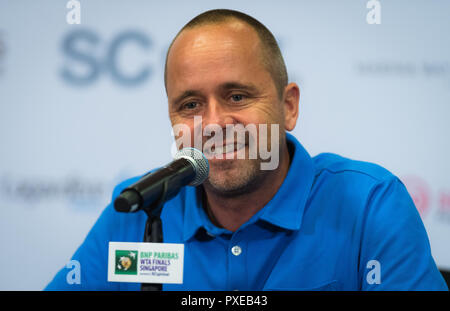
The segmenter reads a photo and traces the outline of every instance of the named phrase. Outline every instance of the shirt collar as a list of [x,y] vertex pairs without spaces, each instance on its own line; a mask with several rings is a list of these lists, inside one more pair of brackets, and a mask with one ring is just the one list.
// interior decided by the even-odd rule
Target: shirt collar
[[[314,171],[313,162],[310,156],[297,139],[293,135],[286,133],[287,142],[291,150],[291,161],[288,173],[280,188],[275,195],[264,208],[248,221],[253,222],[260,219],[279,227],[290,230],[299,230],[301,226],[302,217],[314,178]],[[209,219],[202,207],[202,187],[186,187],[184,202],[185,206],[185,212],[183,238],[186,242],[189,239],[202,227],[209,233],[213,235],[218,235],[224,233],[231,233],[230,231],[214,226]]]

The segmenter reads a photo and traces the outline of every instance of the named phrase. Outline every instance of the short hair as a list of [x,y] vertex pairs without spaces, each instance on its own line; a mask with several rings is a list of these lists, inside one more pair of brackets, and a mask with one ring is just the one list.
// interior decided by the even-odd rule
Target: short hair
[[280,99],[282,98],[284,89],[288,82],[288,76],[284,60],[277,42],[273,34],[260,22],[254,18],[248,15],[238,11],[226,9],[217,9],[207,11],[195,17],[190,21],[180,30],[172,41],[167,51],[165,64],[164,79],[166,90],[167,92],[167,60],[172,46],[175,41],[184,30],[193,28],[204,25],[222,23],[234,19],[244,22],[253,28],[259,37],[262,49],[262,61],[272,78],[276,87]]

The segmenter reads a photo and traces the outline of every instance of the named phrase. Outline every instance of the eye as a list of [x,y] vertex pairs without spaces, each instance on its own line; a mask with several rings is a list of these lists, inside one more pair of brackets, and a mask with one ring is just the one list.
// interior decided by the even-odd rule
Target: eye
[[231,100],[235,102],[239,102],[243,100],[244,99],[244,95],[240,94],[234,94],[232,95],[231,96]]
[[186,103],[182,105],[182,109],[185,109],[190,110],[195,109],[198,105],[198,103],[196,102],[190,102]]

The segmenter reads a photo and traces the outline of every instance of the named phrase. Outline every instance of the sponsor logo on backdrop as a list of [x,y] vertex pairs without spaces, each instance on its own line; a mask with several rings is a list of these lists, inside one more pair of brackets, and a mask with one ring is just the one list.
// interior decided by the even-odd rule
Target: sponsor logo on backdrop
[[450,224],[450,189],[448,190],[442,190],[439,194],[439,199],[438,208],[436,214],[437,218]]
[[444,60],[424,61],[419,63],[395,60],[389,61],[380,61],[375,60],[371,61],[361,61],[356,63],[355,68],[358,75],[372,77],[405,77],[403,78],[412,77],[439,78],[450,79],[450,62]]
[[[97,82],[101,77],[108,76],[116,84],[122,86],[129,87],[142,85],[145,82],[152,76],[154,69],[150,63],[148,58],[153,48],[153,43],[150,36],[140,31],[132,30],[126,30],[117,34],[108,40],[106,40],[96,31],[89,29],[77,29],[69,32],[62,38],[62,53],[65,60],[60,72],[62,79],[71,86],[87,86]],[[134,49],[134,53],[127,57],[127,53],[130,49]],[[128,62],[133,61],[132,67]],[[138,62],[137,66],[134,62]]]
[[402,182],[403,182],[412,198],[417,209],[422,219],[427,219],[433,210],[434,214],[432,216],[433,220],[450,225],[450,189],[444,189],[434,192],[423,178],[413,175],[401,177]]
[[421,178],[417,176],[409,175],[410,176],[405,176],[401,178],[402,182],[403,182],[407,189],[414,202],[414,203],[423,220],[429,212],[430,202],[430,189],[427,183]]
[[[60,75],[64,82],[72,86],[78,87],[83,86],[89,86],[106,77],[110,78],[116,84],[125,87],[135,87],[143,85],[146,82],[155,74],[156,68],[163,70],[167,51],[169,46],[169,42],[164,42],[162,46],[156,47],[152,39],[152,36],[142,31],[130,29],[122,31],[108,38],[104,38],[99,32],[89,28],[78,29],[78,27],[66,33],[62,39],[61,50],[64,59],[62,67],[60,69]],[[280,49],[283,49],[284,43],[288,40],[280,40]],[[137,51],[139,55],[129,54],[130,49]],[[296,72],[290,72],[290,77],[295,80]],[[133,66],[127,63],[131,58],[133,62]],[[160,75],[161,79],[163,75],[161,71]]]
[[27,176],[19,177],[4,173],[0,175],[0,196],[2,201],[6,201],[23,206],[27,208],[32,208],[41,204],[45,204],[53,202],[62,201],[64,206],[80,211],[91,212],[95,212],[104,208],[110,202],[112,193],[115,185],[129,177],[130,175],[121,174],[118,177],[106,180],[96,179],[78,175],[62,176],[52,178],[46,177]]

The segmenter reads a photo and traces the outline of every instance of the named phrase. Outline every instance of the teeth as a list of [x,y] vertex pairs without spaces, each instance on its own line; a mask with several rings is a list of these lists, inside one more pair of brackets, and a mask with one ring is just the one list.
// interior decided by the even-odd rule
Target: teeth
[[214,151],[212,153],[216,155],[221,154],[227,153],[227,151],[234,151],[234,144],[228,144],[230,145],[220,146],[216,146]]
[[235,149],[235,144],[227,144],[229,145],[221,146],[216,146],[214,151],[206,152],[209,154],[214,156],[215,155],[221,155],[229,153],[233,153],[235,150],[238,151],[245,147],[245,144],[237,144]]

